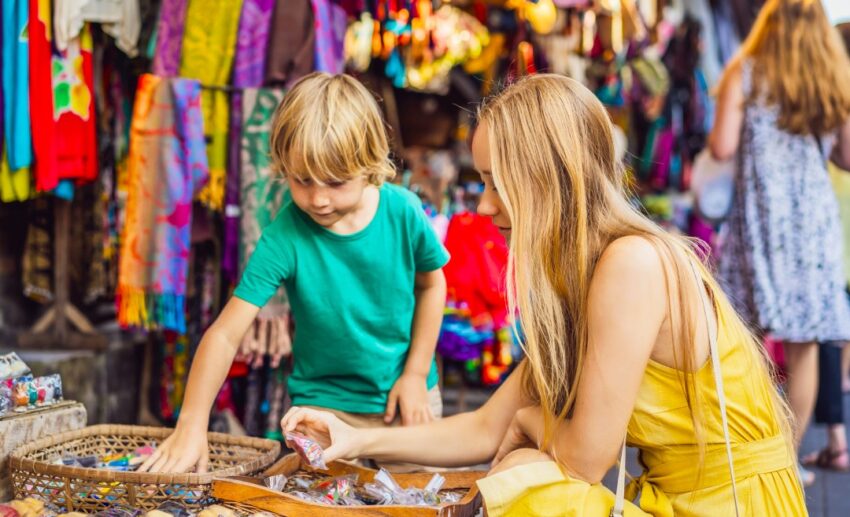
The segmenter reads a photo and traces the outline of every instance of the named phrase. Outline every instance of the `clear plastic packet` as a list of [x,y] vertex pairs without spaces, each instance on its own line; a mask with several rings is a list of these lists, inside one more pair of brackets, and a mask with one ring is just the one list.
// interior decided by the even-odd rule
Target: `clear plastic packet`
[[308,491],[316,480],[316,478],[307,474],[301,473],[297,473],[289,477],[285,484],[284,491],[288,492],[291,491]]
[[158,506],[157,510],[170,514],[174,517],[191,517],[192,513],[183,505],[175,501],[166,501]]
[[355,492],[358,498],[368,505],[385,505],[392,504],[393,500],[393,494],[383,486],[372,483],[367,483],[361,488],[356,488]]
[[283,490],[287,483],[288,479],[286,476],[281,474],[282,475],[275,475],[264,479],[264,485],[272,490],[279,491],[283,491]]
[[403,489],[386,469],[382,468],[378,472],[374,477],[374,483],[388,491],[392,497],[392,503],[402,505],[413,505],[424,504],[416,501],[420,499],[414,489],[410,491]]
[[298,491],[287,492],[290,495],[306,501],[315,503],[328,504],[328,502],[321,494],[313,493]]
[[37,404],[49,404],[63,400],[63,391],[61,377],[59,374],[54,374],[49,376],[39,377],[33,380],[34,386],[37,392],[38,399]]
[[451,491],[447,491],[439,494],[440,504],[446,504],[457,503],[461,501],[465,495],[464,493]]
[[351,474],[349,475],[324,479],[315,482],[311,487],[311,491],[322,495],[328,503],[338,505],[345,498],[350,497],[353,493],[353,489],[358,480],[358,474]]
[[319,444],[310,438],[302,434],[295,432],[288,432],[285,437],[288,443],[290,443],[295,451],[308,466],[323,470],[328,470],[323,458],[324,450]]
[[0,382],[0,416],[1,416],[12,411],[14,406],[12,396],[12,391],[11,387]]
[[137,517],[143,514],[141,511],[124,505],[113,505],[108,508],[96,513],[94,517]]
[[21,377],[31,373],[29,368],[19,357],[15,352],[12,352],[4,355],[0,355],[0,381]]

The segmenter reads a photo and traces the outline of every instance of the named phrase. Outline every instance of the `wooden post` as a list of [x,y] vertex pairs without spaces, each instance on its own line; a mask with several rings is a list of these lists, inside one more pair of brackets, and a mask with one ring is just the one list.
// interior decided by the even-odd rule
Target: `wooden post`
[[[35,324],[29,332],[19,336],[19,345],[25,348],[102,349],[108,344],[106,337],[96,333],[94,327],[84,315],[70,302],[69,289],[70,280],[68,270],[71,211],[71,202],[55,198],[54,203],[54,303]],[[69,322],[73,325],[74,331],[68,326]]]

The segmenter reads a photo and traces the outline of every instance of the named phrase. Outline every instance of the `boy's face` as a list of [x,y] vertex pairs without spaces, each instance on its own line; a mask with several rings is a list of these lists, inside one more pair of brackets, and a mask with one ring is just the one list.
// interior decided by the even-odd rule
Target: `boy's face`
[[293,201],[300,209],[306,213],[320,226],[330,229],[347,216],[361,207],[364,189],[367,185],[366,177],[362,176],[345,181],[325,184],[319,183],[309,178],[300,178],[290,174],[288,181]]

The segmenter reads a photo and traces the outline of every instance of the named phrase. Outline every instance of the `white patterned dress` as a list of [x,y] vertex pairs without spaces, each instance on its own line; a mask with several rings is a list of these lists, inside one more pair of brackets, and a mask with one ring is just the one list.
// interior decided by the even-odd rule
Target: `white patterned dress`
[[[728,294],[740,313],[753,328],[769,332],[776,338],[787,342],[850,341],[850,309],[842,260],[842,233],[837,202],[825,163],[834,138],[794,135],[778,128],[778,108],[761,102],[746,102],[737,166],[733,206],[720,259],[720,275]],[[752,86],[752,64],[745,61],[742,68],[744,96],[748,99]]]

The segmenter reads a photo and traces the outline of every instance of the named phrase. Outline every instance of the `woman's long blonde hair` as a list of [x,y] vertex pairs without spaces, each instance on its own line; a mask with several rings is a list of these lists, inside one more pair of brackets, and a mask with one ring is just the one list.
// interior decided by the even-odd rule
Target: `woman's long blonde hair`
[[794,134],[821,136],[836,130],[850,118],[850,60],[837,30],[831,26],[820,0],[768,0],[762,8],[748,36],[742,45],[740,55],[753,61],[754,82],[750,100],[755,101],[763,97],[768,104],[779,106],[779,127]]
[[[611,120],[599,100],[577,81],[561,76],[544,74],[523,78],[480,107],[479,120],[488,130],[492,175],[512,224],[507,280],[510,312],[519,315],[527,361],[523,383],[526,394],[543,408],[545,417],[544,450],[550,447],[556,423],[570,416],[588,347],[588,295],[591,278],[601,254],[612,241],[625,236],[642,236],[654,244],[664,264],[676,365],[684,373],[698,370],[693,346],[700,298],[693,272],[694,265],[705,280],[708,293],[725,314],[734,314],[724,295],[698,257],[691,241],[669,234],[640,213],[628,200],[621,164],[616,162]],[[753,357],[754,374],[762,373],[767,383],[771,374],[761,348],[737,317],[724,323],[738,329]],[[691,375],[680,375],[701,449],[703,432],[699,393]],[[787,433],[784,406],[777,394],[775,401],[779,423]]]

